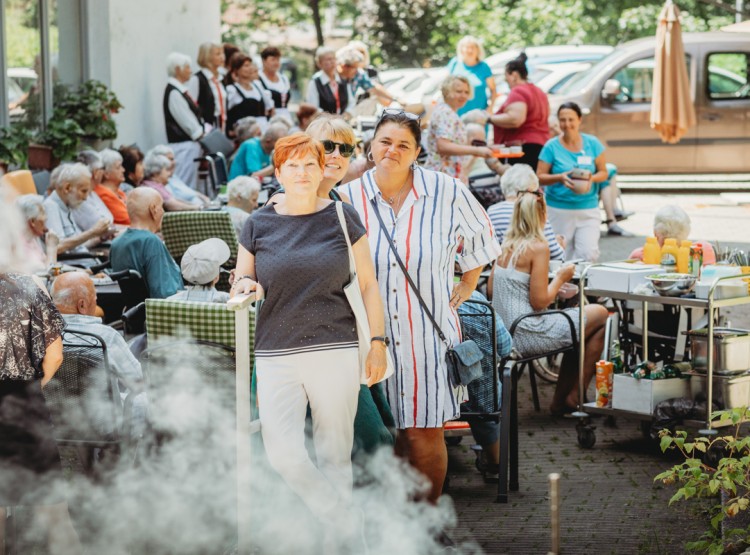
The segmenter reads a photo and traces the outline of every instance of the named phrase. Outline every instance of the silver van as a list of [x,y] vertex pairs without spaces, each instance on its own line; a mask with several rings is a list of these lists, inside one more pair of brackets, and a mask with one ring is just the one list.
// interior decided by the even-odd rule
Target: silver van
[[650,173],[673,172],[691,173],[712,172],[749,172],[750,166],[750,33],[718,32],[683,34],[687,70],[695,106],[697,124],[676,145],[662,143],[657,133],[649,127],[653,79],[655,38],[651,37],[624,43],[589,69],[572,79],[555,94],[549,96],[552,114],[562,102],[573,101],[579,104],[584,112],[583,132],[595,135],[607,145],[607,160],[616,164],[622,173]]

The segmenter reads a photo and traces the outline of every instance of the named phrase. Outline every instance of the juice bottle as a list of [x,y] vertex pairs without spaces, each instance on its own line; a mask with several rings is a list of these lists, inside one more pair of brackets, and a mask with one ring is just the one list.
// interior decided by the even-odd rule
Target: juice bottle
[[683,240],[680,245],[678,250],[677,261],[677,272],[685,274],[689,273],[690,251],[692,245],[691,241],[687,240]]
[[658,243],[656,237],[647,237],[643,252],[643,262],[647,264],[661,264],[661,248]]
[[672,273],[676,272],[677,264],[678,247],[675,238],[666,238],[661,250],[661,264],[665,273]]

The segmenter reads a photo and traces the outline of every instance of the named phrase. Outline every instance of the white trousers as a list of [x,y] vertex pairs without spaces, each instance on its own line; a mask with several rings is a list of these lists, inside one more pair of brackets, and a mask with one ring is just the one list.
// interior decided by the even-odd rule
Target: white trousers
[[599,208],[568,210],[547,206],[547,216],[555,235],[563,235],[566,241],[565,260],[582,259],[589,262],[595,262],[599,256],[599,245],[601,220]]
[[198,163],[193,161],[197,158],[202,156],[203,150],[200,144],[194,141],[187,141],[178,143],[170,143],[169,146],[173,150],[175,158],[175,175],[181,179],[186,184],[192,188],[197,190],[197,181]]
[[[353,426],[357,408],[360,385],[358,348],[349,348],[281,356],[256,358],[257,390],[262,437],[269,462],[315,515],[324,518],[340,505],[351,500],[352,484],[351,455],[354,431]],[[313,440],[317,461],[317,466],[310,460],[305,445],[304,429],[308,401],[311,409],[313,428]]]

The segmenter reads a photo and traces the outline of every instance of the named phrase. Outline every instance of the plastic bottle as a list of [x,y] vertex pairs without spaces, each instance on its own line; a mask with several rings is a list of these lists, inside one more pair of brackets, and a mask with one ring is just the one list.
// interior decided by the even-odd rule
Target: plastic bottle
[[656,237],[647,237],[643,252],[643,262],[647,264],[661,264],[661,248],[658,243]]
[[677,266],[678,247],[677,244],[676,239],[672,238],[665,239],[664,244],[661,249],[661,264],[665,273],[672,273],[676,272]]
[[689,273],[690,254],[690,250],[692,245],[691,241],[687,240],[683,240],[680,245],[678,250],[677,261],[677,272],[685,274]]
[[624,364],[621,349],[620,343],[618,338],[614,338],[611,343],[610,352],[610,360],[613,364],[613,373],[618,374],[624,372]]

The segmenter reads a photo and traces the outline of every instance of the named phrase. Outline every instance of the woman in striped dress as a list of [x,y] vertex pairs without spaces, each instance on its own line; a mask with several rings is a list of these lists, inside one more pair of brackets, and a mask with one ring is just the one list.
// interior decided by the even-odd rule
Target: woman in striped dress
[[[395,374],[386,383],[387,394],[399,433],[396,450],[431,481],[430,501],[435,502],[441,493],[447,469],[447,455],[443,435],[444,423],[459,416],[459,404],[467,399],[465,387],[455,387],[449,382],[445,358],[447,347],[441,340],[407,281],[388,244],[386,233],[392,238],[400,257],[430,310],[451,344],[459,343],[459,322],[456,310],[474,291],[481,269],[501,254],[489,220],[483,209],[461,182],[444,174],[418,168],[415,162],[420,150],[421,131],[418,117],[400,110],[386,110],[376,125],[370,156],[376,167],[359,179],[339,188],[351,201],[366,229],[386,314],[386,331],[396,368]],[[462,248],[457,260],[463,272],[461,281],[454,283],[454,265],[460,244]],[[375,211],[380,215],[387,229],[383,230]]]

